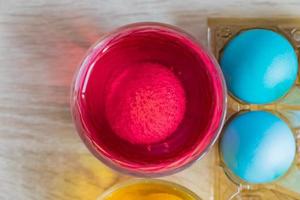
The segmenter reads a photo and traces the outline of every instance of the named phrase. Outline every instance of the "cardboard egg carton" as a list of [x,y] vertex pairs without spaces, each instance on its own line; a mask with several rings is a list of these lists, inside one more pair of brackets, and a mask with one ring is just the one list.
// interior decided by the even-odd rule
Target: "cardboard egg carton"
[[[273,103],[261,105],[245,103],[228,94],[228,102],[227,119],[240,112],[255,110],[266,110],[277,114],[287,122],[292,129],[297,143],[297,154],[293,165],[287,174],[277,181],[271,184],[259,185],[252,185],[236,181],[234,176],[227,173],[219,156],[219,150],[216,151],[216,168],[214,174],[215,179],[213,188],[215,200],[239,199],[252,200],[263,200],[267,199],[278,200],[293,200],[300,199],[300,75],[299,68],[297,80],[294,85],[287,95]],[[227,42],[239,33],[244,30],[255,28],[259,28],[270,29],[279,33],[286,37],[294,47],[295,51],[298,56],[298,62],[300,59],[300,18],[269,18],[265,19],[259,18],[210,18],[208,21],[208,39],[210,49],[218,61],[221,53]]]

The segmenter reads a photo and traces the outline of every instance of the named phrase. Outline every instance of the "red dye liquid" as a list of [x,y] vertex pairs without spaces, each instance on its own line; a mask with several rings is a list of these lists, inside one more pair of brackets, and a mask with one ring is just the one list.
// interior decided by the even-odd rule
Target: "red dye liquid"
[[215,139],[223,120],[225,98],[223,80],[219,70],[206,52],[193,41],[190,37],[183,33],[168,26],[152,24],[141,24],[125,27],[107,37],[90,50],[78,73],[74,84],[72,104],[73,118],[82,138],[93,153],[103,161],[113,167],[126,172],[142,175],[170,173],[183,168],[203,154]]

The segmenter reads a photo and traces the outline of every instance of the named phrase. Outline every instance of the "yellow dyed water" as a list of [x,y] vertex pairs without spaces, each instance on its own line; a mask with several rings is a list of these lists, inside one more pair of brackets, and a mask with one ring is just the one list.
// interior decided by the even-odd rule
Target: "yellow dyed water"
[[125,186],[122,187],[114,191],[105,197],[104,200],[118,200],[122,199],[123,200],[196,200],[197,198],[190,192],[179,186],[175,184],[157,181],[142,181],[140,182],[136,182],[136,183]]

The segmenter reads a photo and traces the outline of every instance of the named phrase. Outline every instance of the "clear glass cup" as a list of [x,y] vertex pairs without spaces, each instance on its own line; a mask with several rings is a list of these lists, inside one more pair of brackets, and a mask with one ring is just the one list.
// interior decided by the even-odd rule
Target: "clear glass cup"
[[[71,108],[73,120],[80,136],[91,152],[100,160],[112,168],[120,172],[143,177],[154,177],[172,174],[185,168],[204,155],[212,146],[218,137],[224,122],[227,104],[226,87],[222,73],[217,62],[192,36],[177,28],[166,24],[145,22],[133,24],[122,27],[100,39],[94,46],[89,49],[74,78],[71,94]],[[117,83],[113,82],[119,77],[135,84],[134,80],[126,78],[123,72],[130,69],[139,69],[141,64],[144,68],[150,63],[167,70],[177,77],[184,92],[184,111],[179,123],[170,128],[173,132],[160,141],[142,144],[131,143],[118,135],[114,123],[125,126],[120,131],[128,130],[129,134],[138,134],[127,127],[127,121],[123,119],[112,122],[110,115],[112,109],[119,118],[117,111],[121,109],[120,115],[124,115],[121,104],[128,107],[126,101],[122,100],[124,91],[120,90],[116,94],[120,99],[109,100],[111,88],[126,86],[128,82]],[[168,107],[178,112],[162,97],[159,101],[163,102],[159,109],[163,110]],[[175,122],[171,120],[164,123],[158,133]],[[162,122],[154,118],[150,123],[158,125]],[[157,107],[153,107],[155,113],[159,113],[157,118],[161,117]],[[153,130],[158,127],[146,127]],[[164,121],[169,118],[164,116]],[[115,101],[115,104],[110,103]]]
[[[108,197],[113,197],[117,192],[121,192],[120,193],[116,195],[122,195],[127,193],[135,195],[135,193],[138,193],[137,196],[143,194],[143,196],[147,196],[144,194],[153,195],[154,195],[152,199],[158,194],[160,198],[163,198],[165,193],[169,199],[171,195],[172,199],[193,200],[200,200],[202,199],[193,192],[185,187],[175,183],[163,180],[155,179],[131,179],[133,180],[126,181],[122,183],[117,184],[113,186],[101,194],[97,199],[98,200],[107,200]],[[127,198],[123,196],[124,200],[125,199]]]

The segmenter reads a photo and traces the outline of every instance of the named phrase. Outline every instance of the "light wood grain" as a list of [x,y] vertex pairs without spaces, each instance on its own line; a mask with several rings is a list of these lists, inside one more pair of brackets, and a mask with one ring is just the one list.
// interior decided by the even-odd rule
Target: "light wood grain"
[[[23,0],[0,0],[0,150],[0,199],[4,200],[21,199],[19,200],[95,199],[102,191],[125,177],[118,175],[105,167],[89,153],[76,134],[69,113],[69,89],[74,70],[90,45],[105,33],[121,25],[141,21],[157,21],[177,25],[184,29],[206,44],[206,17],[211,16],[275,16],[299,16],[300,2],[296,0],[283,1],[279,0],[274,1],[264,0],[259,1],[227,0],[190,0],[186,1],[158,0],[115,0],[91,0],[87,1],[55,0]],[[213,153],[211,153],[187,170],[168,178],[188,186],[206,200],[212,199],[212,176],[208,171],[202,170],[211,167]]]

